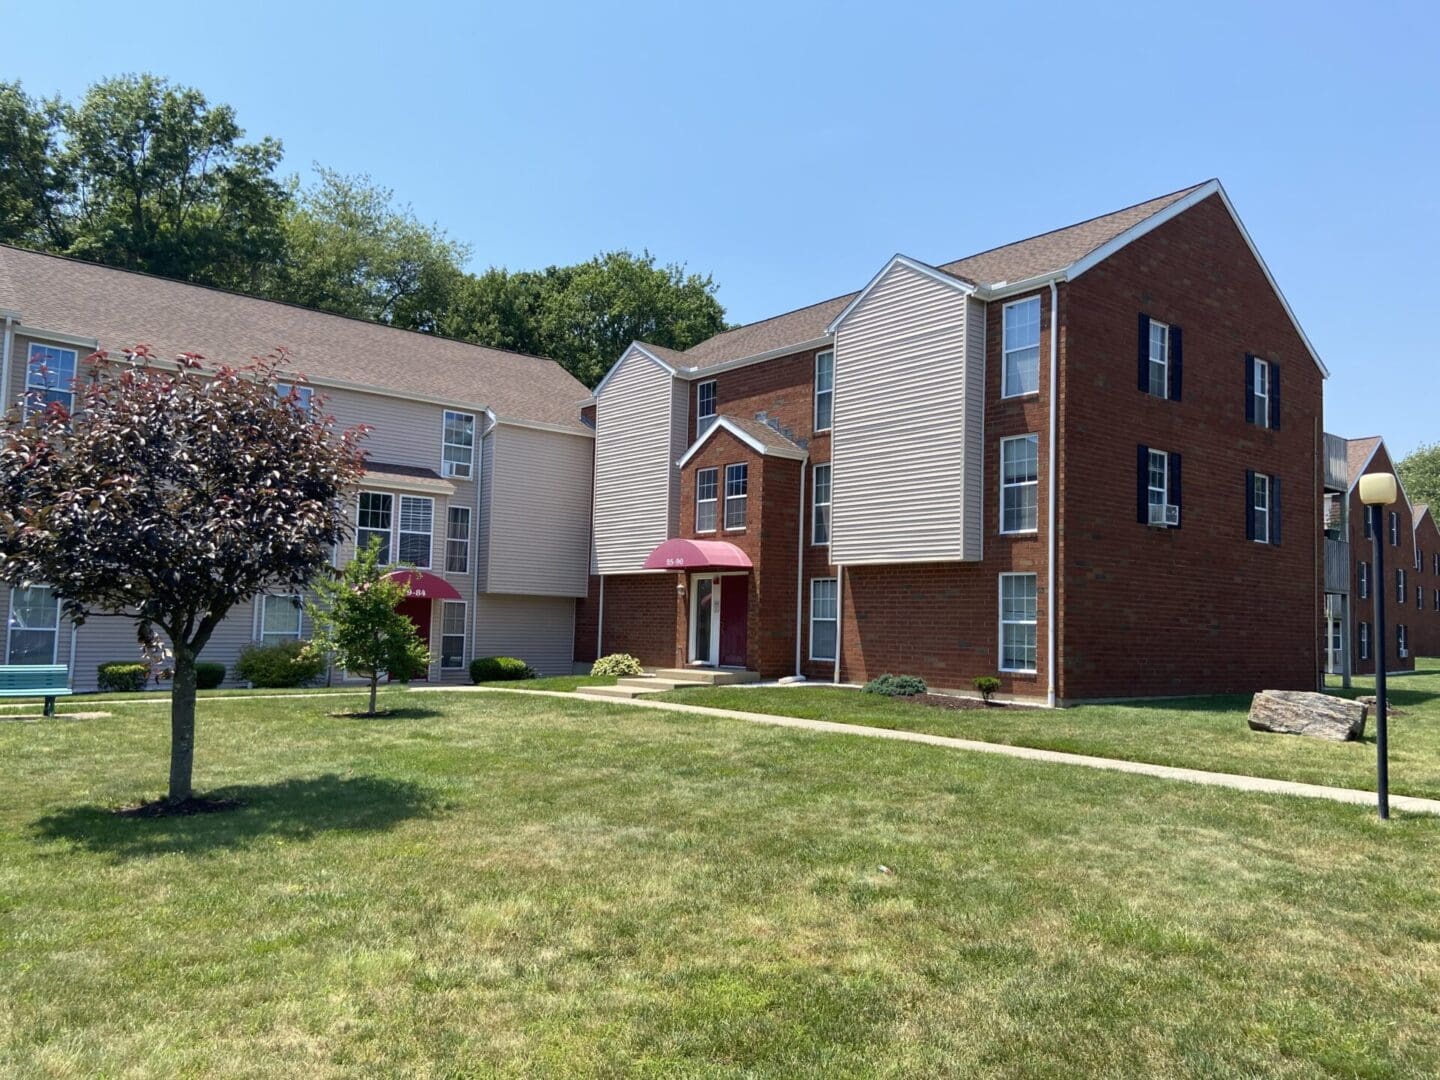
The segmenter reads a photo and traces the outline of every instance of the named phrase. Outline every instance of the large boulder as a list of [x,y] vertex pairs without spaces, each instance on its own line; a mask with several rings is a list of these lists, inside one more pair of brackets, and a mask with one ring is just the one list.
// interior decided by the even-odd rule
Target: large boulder
[[1254,696],[1248,718],[1249,727],[1254,730],[1311,736],[1339,741],[1358,739],[1362,736],[1368,714],[1368,707],[1362,703],[1315,692],[1275,690],[1264,690]]

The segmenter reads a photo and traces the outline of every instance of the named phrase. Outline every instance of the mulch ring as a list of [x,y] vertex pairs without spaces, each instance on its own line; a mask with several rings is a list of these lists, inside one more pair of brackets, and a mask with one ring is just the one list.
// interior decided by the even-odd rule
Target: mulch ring
[[929,693],[904,697],[900,699],[928,707],[951,710],[963,710],[1005,708],[1006,704],[1002,702],[987,703],[981,699]]
[[229,798],[210,799],[193,797],[178,803],[171,803],[164,800],[157,800],[116,809],[112,812],[118,817],[135,818],[155,818],[177,816],[186,816],[224,812],[241,808],[246,804],[242,800]]

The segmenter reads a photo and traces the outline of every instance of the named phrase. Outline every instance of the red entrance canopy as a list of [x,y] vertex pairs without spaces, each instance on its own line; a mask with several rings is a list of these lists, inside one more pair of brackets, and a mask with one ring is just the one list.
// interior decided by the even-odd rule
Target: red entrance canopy
[[745,570],[753,568],[750,556],[730,542],[680,539],[670,539],[658,546],[647,559],[643,568],[649,570]]
[[407,587],[407,598],[451,600],[463,600],[462,595],[448,582],[435,574],[418,570],[398,570],[386,575],[391,579],[403,582]]

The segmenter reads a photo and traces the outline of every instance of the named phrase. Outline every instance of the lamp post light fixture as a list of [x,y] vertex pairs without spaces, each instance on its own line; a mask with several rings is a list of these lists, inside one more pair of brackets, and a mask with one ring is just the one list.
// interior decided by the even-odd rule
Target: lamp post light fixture
[[1364,474],[1359,480],[1359,495],[1371,519],[1372,546],[1375,570],[1375,586],[1373,590],[1376,631],[1376,735],[1378,816],[1383,820],[1389,819],[1388,778],[1387,711],[1385,596],[1387,590],[1384,565],[1384,543],[1382,537],[1382,509],[1394,503],[1398,496],[1397,478],[1391,473]]

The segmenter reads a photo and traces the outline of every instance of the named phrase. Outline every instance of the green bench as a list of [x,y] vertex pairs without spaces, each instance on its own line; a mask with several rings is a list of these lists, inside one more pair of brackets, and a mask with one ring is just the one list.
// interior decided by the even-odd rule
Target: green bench
[[0,698],[31,697],[44,697],[44,716],[55,716],[55,701],[57,697],[71,695],[72,691],[68,684],[69,669],[64,665],[0,665]]

